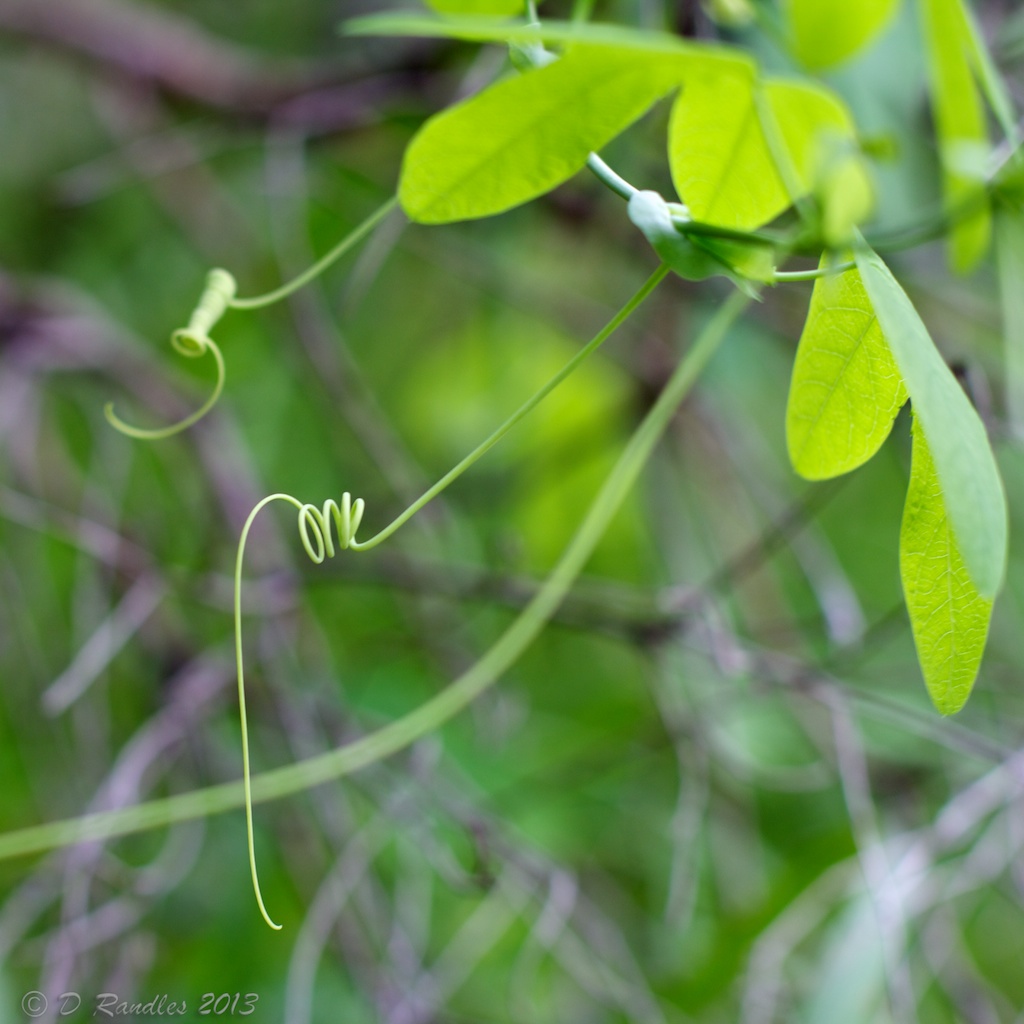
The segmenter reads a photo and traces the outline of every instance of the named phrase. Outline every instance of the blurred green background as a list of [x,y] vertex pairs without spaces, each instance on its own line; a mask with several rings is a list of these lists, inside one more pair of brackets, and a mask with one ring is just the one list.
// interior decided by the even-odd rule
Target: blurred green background
[[[806,485],[788,467],[784,438],[785,393],[811,285],[777,287],[735,328],[552,625],[499,685],[449,726],[386,763],[255,812],[263,890],[283,933],[264,928],[251,896],[242,813],[0,865],[0,1021],[23,1021],[22,994],[81,992],[86,1020],[97,992],[187,1000],[191,1020],[204,993],[257,993],[254,1021],[335,1023],[1024,1021],[1023,706],[1024,459],[1007,429],[994,268],[951,280],[938,243],[893,257],[894,266],[991,428],[1009,494],[1013,532],[1010,573],[974,697],[955,721],[934,713],[921,682],[899,586],[897,542],[909,464],[908,418],[871,464],[835,484]],[[230,312],[217,329],[229,371],[224,400],[192,432],[155,444],[129,441],[102,420],[108,399],[129,422],[160,426],[197,407],[210,387],[212,366],[175,357],[165,339],[185,321],[210,266],[228,266],[251,295],[299,272],[393,193],[404,147],[423,118],[486,84],[506,67],[502,49],[424,40],[343,40],[335,26],[377,5],[259,0],[0,0],[0,820],[6,830],[238,778],[241,767],[231,643],[231,573],[240,524],[260,496],[283,489],[316,504],[347,489],[367,500],[366,534],[380,527],[466,453],[594,334],[653,270],[655,259],[617,198],[583,175],[545,199],[489,221],[425,229],[391,217],[368,244],[288,302],[260,313]],[[250,541],[244,596],[251,736],[257,770],[333,748],[416,707],[477,659],[532,594],[569,539],[628,436],[728,285],[670,280],[591,362],[466,476],[382,548],[313,567],[299,548],[290,511],[264,512]],[[880,236],[936,209],[938,175],[915,6],[907,2],[883,39],[827,81],[846,97],[874,150]],[[660,106],[603,154],[631,180],[670,193],[663,148],[666,110]],[[708,38],[724,34],[697,3],[597,3],[595,17]],[[976,7],[1012,87],[1020,84],[1024,21],[1008,2]],[[795,71],[787,55],[755,28],[733,37],[776,71]]]

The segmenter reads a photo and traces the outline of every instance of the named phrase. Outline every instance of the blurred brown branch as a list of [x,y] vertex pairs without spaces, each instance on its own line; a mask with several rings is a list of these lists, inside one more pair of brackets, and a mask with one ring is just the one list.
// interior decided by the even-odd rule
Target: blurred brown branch
[[44,5],[33,0],[0,0],[0,29],[69,50],[138,78],[146,79],[181,94],[218,107],[261,109],[306,90],[325,74],[299,62],[276,62],[251,54],[234,44],[212,37],[184,18],[146,5],[127,4],[112,0],[49,0]]
[[332,61],[283,59],[264,55],[204,31],[193,22],[163,9],[111,0],[0,0],[0,33],[16,36],[70,53],[102,68],[225,112],[260,118],[273,116],[276,120],[321,129],[350,127],[375,120],[376,101],[388,85],[389,75],[354,82],[344,81],[351,76]]

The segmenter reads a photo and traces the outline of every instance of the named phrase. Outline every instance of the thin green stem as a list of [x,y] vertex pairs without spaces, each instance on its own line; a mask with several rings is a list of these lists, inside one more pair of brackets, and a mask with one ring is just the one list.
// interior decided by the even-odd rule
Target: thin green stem
[[939,240],[961,222],[967,220],[988,207],[992,199],[992,189],[999,186],[990,179],[986,183],[986,187],[977,189],[968,198],[945,210],[940,210],[910,225],[883,233],[866,234],[868,243],[876,252],[883,253],[912,249],[932,241]]
[[812,269],[800,271],[776,271],[773,278],[775,283],[808,281],[843,273],[853,268],[857,265],[851,261],[830,265],[826,265]]
[[673,208],[679,204],[668,203],[674,225],[682,234],[716,238],[753,243],[789,247],[790,239],[777,232],[760,230],[754,231],[745,231],[688,219],[675,212]]
[[993,164],[985,178],[984,187],[973,192],[969,197],[952,207],[939,210],[921,219],[916,223],[884,233],[868,234],[868,242],[872,248],[881,253],[910,249],[941,238],[959,223],[970,218],[988,207],[992,200],[993,191],[999,190],[999,177],[1002,171],[1021,151],[1020,144],[1008,144],[1004,142],[993,151]]
[[595,153],[591,153],[587,160],[587,166],[598,179],[617,195],[628,201],[638,190],[630,183],[616,172],[601,158]]
[[289,296],[317,277],[367,235],[398,206],[398,199],[395,195],[365,220],[318,261],[292,280],[274,290],[259,296],[247,298],[233,298],[228,305],[235,309],[250,310],[266,307]]
[[549,381],[524,403],[500,426],[451,470],[391,522],[368,540],[361,542],[353,540],[350,546],[355,550],[366,550],[376,546],[389,537],[414,515],[458,478],[496,444],[584,361],[606,341],[652,292],[670,270],[663,263],[599,333],[557,372]]
[[[363,738],[338,749],[253,777],[248,792],[253,804],[281,798],[342,777],[396,753],[446,723],[501,677],[536,637],[558,607],[626,497],[675,412],[749,300],[737,291],[719,308],[674,373],[669,382],[632,437],[587,513],[586,518],[541,590],[481,660],[432,699],[400,719]],[[99,840],[156,828],[236,809],[244,804],[248,794],[243,782],[236,781],[134,806],[13,831],[0,835],[0,860],[31,854],[90,840]]]

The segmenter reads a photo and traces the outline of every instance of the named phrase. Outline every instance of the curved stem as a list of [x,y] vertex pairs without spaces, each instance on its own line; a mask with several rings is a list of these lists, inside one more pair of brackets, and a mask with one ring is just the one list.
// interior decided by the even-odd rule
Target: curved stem
[[259,296],[246,298],[234,298],[229,303],[230,308],[248,310],[266,307],[289,296],[318,276],[367,235],[388,215],[399,205],[397,195],[391,198],[314,264],[289,282],[269,292]]
[[225,364],[219,348],[211,338],[203,338],[201,349],[193,352],[178,348],[180,353],[193,357],[201,355],[208,351],[212,354],[216,364],[217,378],[212,392],[204,404],[190,415],[175,424],[163,428],[147,429],[130,426],[115,413],[112,401],[104,405],[104,415],[110,425],[123,434],[140,440],[157,440],[172,436],[190,427],[204,417],[217,402],[223,390],[225,379]]
[[234,580],[234,633],[238,697],[242,746],[243,774],[243,786],[249,861],[252,884],[260,912],[267,924],[274,930],[280,930],[282,926],[273,921],[266,910],[259,883],[256,863],[252,803],[252,790],[245,693],[241,621],[241,590],[244,553],[249,532],[259,512],[267,505],[278,500],[288,501],[301,511],[302,503],[292,496],[284,493],[275,493],[264,498],[256,504],[247,517],[240,535],[236,556]]
[[638,190],[629,182],[612,169],[606,162],[595,153],[590,153],[587,159],[587,166],[598,179],[617,195],[628,201]]
[[[712,317],[632,437],[591,506],[583,522],[544,586],[482,659],[432,699],[396,721],[344,747],[253,777],[249,793],[254,803],[280,798],[339,778],[388,757],[444,724],[499,679],[535,638],[558,607],[629,492],[675,412],[749,299],[735,291]],[[243,783],[233,782],[125,808],[0,834],[0,860],[82,842],[129,834],[235,809],[245,803],[246,793]]]

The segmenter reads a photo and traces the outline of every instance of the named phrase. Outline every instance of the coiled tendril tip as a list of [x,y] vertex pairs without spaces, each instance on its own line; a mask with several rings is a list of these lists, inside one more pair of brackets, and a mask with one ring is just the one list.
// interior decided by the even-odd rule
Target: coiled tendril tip
[[360,544],[354,539],[366,507],[362,498],[353,500],[349,492],[344,492],[340,506],[332,499],[328,499],[320,509],[311,504],[303,504],[298,511],[298,526],[300,538],[307,555],[315,564],[320,564],[328,557],[334,557],[336,550],[331,528],[331,517],[334,524],[338,549],[358,549]]
[[319,275],[372,231],[398,204],[397,196],[393,196],[311,267],[286,284],[266,294],[249,298],[238,298],[235,277],[226,269],[216,268],[208,273],[204,290],[192,314],[187,327],[173,331],[170,342],[177,353],[189,358],[196,358],[210,352],[216,361],[217,379],[211,396],[197,411],[176,423],[164,428],[148,429],[133,427],[119,418],[109,402],[103,411],[107,420],[115,429],[128,436],[145,440],[155,440],[171,436],[188,428],[206,415],[219,398],[224,386],[225,368],[219,349],[208,335],[227,309],[248,310],[260,309],[287,297]]
[[187,358],[198,358],[208,352],[213,356],[216,366],[217,378],[211,395],[198,410],[176,423],[162,428],[149,429],[134,427],[122,420],[114,411],[112,402],[105,404],[104,415],[110,425],[127,436],[144,440],[156,440],[171,436],[188,428],[207,414],[220,397],[225,383],[225,366],[219,346],[209,337],[209,333],[232,302],[237,289],[234,277],[225,269],[215,268],[207,274],[206,286],[186,328],[175,330],[171,335],[171,345],[177,353]]

